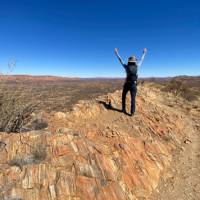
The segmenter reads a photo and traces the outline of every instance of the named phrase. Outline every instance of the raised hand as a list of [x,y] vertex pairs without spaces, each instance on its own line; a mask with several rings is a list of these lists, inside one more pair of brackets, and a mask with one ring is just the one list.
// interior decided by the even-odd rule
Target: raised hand
[[144,48],[143,52],[146,53],[147,53],[147,48]]
[[118,48],[115,48],[115,53],[118,53]]

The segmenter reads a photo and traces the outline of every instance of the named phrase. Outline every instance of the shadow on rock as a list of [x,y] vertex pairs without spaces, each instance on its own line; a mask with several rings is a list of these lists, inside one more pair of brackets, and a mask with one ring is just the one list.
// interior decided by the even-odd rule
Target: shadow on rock
[[112,103],[107,103],[104,101],[99,100],[98,103],[103,105],[106,109],[115,111],[123,113],[127,115],[130,115],[128,113],[124,113],[122,110],[122,109],[115,108],[110,104]]

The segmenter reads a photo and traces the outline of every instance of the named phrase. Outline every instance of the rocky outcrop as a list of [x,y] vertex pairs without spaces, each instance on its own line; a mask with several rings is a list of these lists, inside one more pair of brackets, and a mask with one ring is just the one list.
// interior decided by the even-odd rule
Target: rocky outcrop
[[172,150],[178,147],[185,134],[192,127],[188,127],[187,118],[182,112],[176,110],[165,103],[167,97],[162,95],[159,91],[155,89],[150,91],[148,87],[144,86],[140,86],[137,98],[137,112],[135,116],[131,117],[120,112],[121,100],[121,91],[117,91],[112,94],[108,94],[112,107],[107,107],[106,102],[107,96],[100,97],[94,100],[81,102],[75,106],[71,112],[65,113],[55,113],[48,117],[49,126],[47,130],[34,131],[20,134],[12,134],[0,133],[0,199],[47,200],[80,200],[91,199],[104,200],[147,199],[154,189],[157,187],[160,177],[165,175],[165,171],[170,165],[172,158]]

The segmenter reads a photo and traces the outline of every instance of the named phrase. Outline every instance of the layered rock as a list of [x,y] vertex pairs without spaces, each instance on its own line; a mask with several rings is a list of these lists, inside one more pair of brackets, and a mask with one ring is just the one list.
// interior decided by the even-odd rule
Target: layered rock
[[166,105],[164,97],[156,90],[151,91],[145,86],[140,86],[137,98],[137,112],[135,116],[131,117],[120,112],[121,102],[121,91],[117,91],[112,94],[108,94],[112,107],[107,107],[106,102],[107,96],[100,97],[94,100],[81,102],[75,106],[71,112],[67,113],[56,113],[49,116],[48,120],[49,126],[48,130],[42,131],[34,131],[21,134],[12,134],[0,133],[0,139],[1,143],[0,148],[0,199],[46,200],[56,199],[57,200],[81,200],[90,199],[105,200],[147,199],[151,193],[157,186],[159,179],[164,173],[169,166],[172,158],[171,154],[172,150],[178,147],[183,137],[185,132],[189,130],[187,118],[183,113],[175,111],[174,109]]

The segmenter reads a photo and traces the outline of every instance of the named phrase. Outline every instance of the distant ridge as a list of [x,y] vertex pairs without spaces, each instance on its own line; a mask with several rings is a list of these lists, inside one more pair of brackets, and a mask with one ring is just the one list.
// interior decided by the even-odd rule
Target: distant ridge
[[[20,74],[18,75],[3,75],[3,76],[6,80],[7,81],[29,81],[55,81],[80,80],[123,80],[125,77],[85,77],[66,77],[62,76],[44,75],[32,75]],[[169,77],[142,77],[138,79],[144,81],[162,82],[169,81],[172,79],[183,80],[191,82],[195,81],[200,82],[200,76],[195,76],[179,75],[181,76]]]

